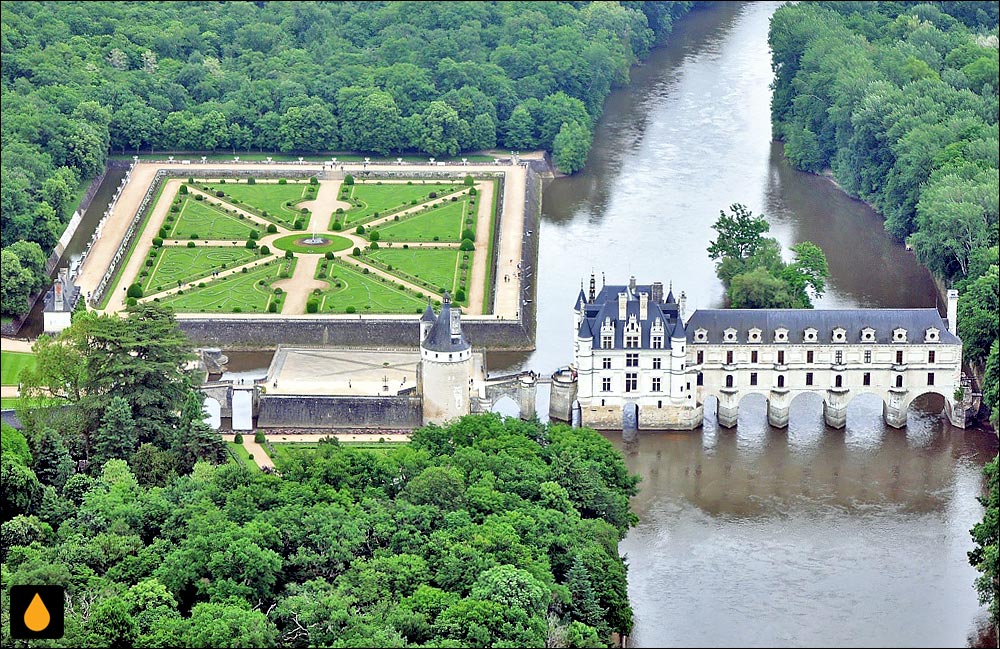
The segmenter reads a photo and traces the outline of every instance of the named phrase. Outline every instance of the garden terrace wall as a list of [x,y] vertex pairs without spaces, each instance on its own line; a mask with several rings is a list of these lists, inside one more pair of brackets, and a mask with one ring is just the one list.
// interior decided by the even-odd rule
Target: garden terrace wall
[[[404,347],[416,348],[419,344],[418,316],[398,317],[354,317],[343,315],[313,315],[293,317],[269,317],[258,315],[235,317],[201,316],[194,314],[178,314],[177,318],[180,328],[196,346],[209,346],[235,350],[274,349],[280,344],[371,348],[375,344],[383,348]],[[534,350],[532,332],[518,320],[504,320],[483,316],[462,318],[463,330],[472,345],[480,349]]]
[[261,428],[357,428],[394,430],[418,428],[422,425],[422,399],[418,396],[330,396],[308,395],[265,395],[260,396],[257,426]]

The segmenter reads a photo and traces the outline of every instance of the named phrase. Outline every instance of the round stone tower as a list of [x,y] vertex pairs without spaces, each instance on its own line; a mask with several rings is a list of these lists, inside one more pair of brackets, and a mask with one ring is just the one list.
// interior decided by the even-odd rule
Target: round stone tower
[[441,311],[429,327],[421,321],[421,390],[423,397],[423,423],[443,423],[470,413],[471,406],[472,358],[471,346],[461,330],[461,309],[452,308],[450,296],[446,291],[443,297]]

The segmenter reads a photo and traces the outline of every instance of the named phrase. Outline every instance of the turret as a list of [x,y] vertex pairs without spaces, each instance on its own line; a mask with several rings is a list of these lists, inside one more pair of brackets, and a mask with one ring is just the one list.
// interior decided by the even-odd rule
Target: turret
[[947,324],[949,332],[957,336],[957,309],[959,293],[954,289],[949,289],[947,292]]
[[423,343],[427,336],[436,319],[436,318],[430,303],[429,301],[424,313],[420,319],[420,342]]
[[[465,337],[461,327],[461,310],[452,309],[450,295],[445,291],[441,309],[421,343],[421,377],[423,400],[423,423],[442,423],[470,413],[471,407],[472,354],[470,343]],[[421,327],[425,326],[422,318]]]

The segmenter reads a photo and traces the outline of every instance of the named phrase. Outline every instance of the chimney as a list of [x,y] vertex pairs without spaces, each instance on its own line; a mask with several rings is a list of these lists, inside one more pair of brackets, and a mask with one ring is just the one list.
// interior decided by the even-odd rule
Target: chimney
[[57,278],[53,283],[54,298],[53,303],[54,311],[64,311],[64,299],[62,287],[62,282],[60,278]]
[[626,317],[628,294],[624,292],[618,294],[618,304],[619,308],[618,319],[624,321]]
[[596,286],[595,275],[592,271],[590,278],[590,282],[588,299],[589,303],[594,303],[596,296]]
[[686,304],[686,294],[683,290],[680,295],[679,304],[679,316],[682,320],[685,316]]
[[651,286],[651,299],[654,303],[658,304],[662,303],[663,299],[663,287],[662,282],[656,281]]
[[645,321],[648,316],[648,301],[649,295],[645,292],[641,292],[639,295],[640,320]]
[[957,308],[959,292],[955,289],[949,289],[947,292],[947,321],[948,329],[953,335],[957,335]]
[[634,294],[636,289],[636,280],[633,274],[631,277],[630,275],[629,286],[629,291]]

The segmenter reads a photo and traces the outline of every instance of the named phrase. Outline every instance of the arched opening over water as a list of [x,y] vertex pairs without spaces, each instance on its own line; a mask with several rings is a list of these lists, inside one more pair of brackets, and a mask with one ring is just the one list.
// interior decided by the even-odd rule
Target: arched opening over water
[[507,395],[504,395],[495,401],[490,407],[490,411],[504,416],[515,417],[520,417],[521,413],[519,404],[514,399]]
[[212,397],[206,397],[204,403],[204,421],[214,430],[218,430],[221,426],[221,413],[222,407],[220,402],[216,399]]
[[866,448],[874,448],[881,444],[885,435],[896,429],[886,426],[884,418],[884,408],[885,402],[882,396],[874,393],[866,392],[853,395],[848,404],[847,411],[846,425],[843,432],[845,443],[850,446]]
[[932,444],[939,435],[950,426],[946,412],[947,406],[945,396],[936,390],[922,393],[913,397],[907,405],[906,412],[907,421],[906,438],[908,445],[915,448],[924,448]]
[[804,392],[794,396],[789,405],[789,414],[787,432],[788,440],[790,445],[800,447],[816,447],[822,440],[827,428],[824,421],[824,398],[819,393],[811,392]]

